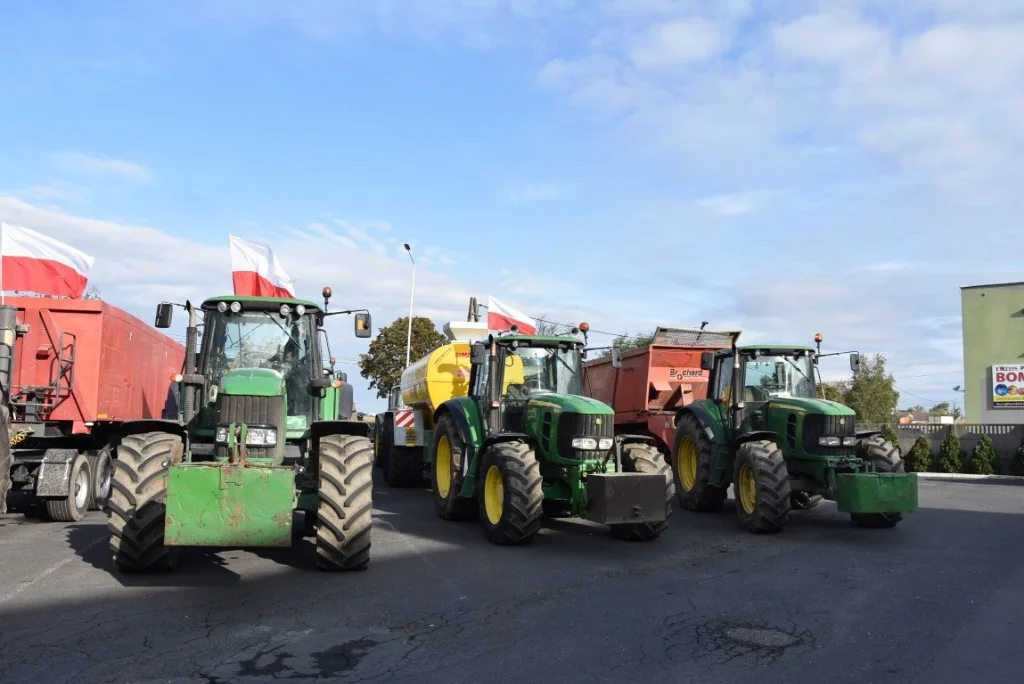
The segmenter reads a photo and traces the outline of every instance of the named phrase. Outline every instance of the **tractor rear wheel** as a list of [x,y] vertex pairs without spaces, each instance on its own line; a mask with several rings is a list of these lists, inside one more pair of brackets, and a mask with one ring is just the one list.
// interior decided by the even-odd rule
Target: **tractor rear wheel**
[[[857,449],[857,457],[874,464],[876,471],[882,473],[901,473],[905,472],[904,462],[901,457],[900,449],[879,435],[875,435],[870,437],[858,440]],[[850,513],[851,521],[858,526],[869,528],[892,528],[902,520],[902,514],[898,512],[889,513]]]
[[89,456],[89,462],[92,475],[92,500],[88,509],[95,511],[103,510],[110,495],[113,466],[109,447],[104,447],[95,454]]
[[786,464],[781,449],[771,440],[758,440],[743,443],[737,450],[733,481],[737,513],[744,528],[754,533],[771,533],[780,531],[788,521],[791,504],[791,491]]
[[471,520],[479,516],[479,508],[473,500],[458,496],[462,481],[462,466],[465,455],[465,446],[450,414],[446,413],[439,419],[435,433],[433,461],[431,465],[431,484],[434,494],[435,511],[444,520]]
[[317,569],[332,571],[354,571],[367,569],[370,559],[372,520],[372,485],[373,451],[372,444],[367,438],[350,435],[327,435],[319,439],[318,458],[319,481],[318,486],[319,501],[316,518]]
[[170,571],[177,566],[181,548],[164,546],[164,527],[166,511],[167,479],[169,465],[182,461],[184,445],[180,436],[166,432],[151,432],[125,436],[117,448],[117,457],[114,461],[111,494],[107,504],[109,513],[110,547],[116,566],[123,572]]
[[423,467],[422,450],[417,448],[400,447],[391,444],[384,468],[385,472],[385,480],[389,486],[397,488],[405,488],[414,487],[421,484],[423,480]]
[[56,522],[79,522],[90,509],[94,496],[93,472],[90,466],[90,460],[86,454],[80,452],[72,461],[68,483],[69,487],[68,494],[62,499],[49,499],[45,501],[45,506],[49,519]]
[[727,488],[710,485],[709,480],[714,454],[714,447],[695,417],[690,414],[684,414],[679,419],[675,435],[671,460],[676,494],[681,506],[686,509],[699,512],[716,512],[720,510],[727,496]]
[[540,527],[543,505],[542,479],[539,464],[532,448],[524,442],[510,441],[492,445],[484,452],[479,479],[479,507],[486,538],[496,545],[526,545],[531,543]]
[[9,412],[6,406],[0,406],[0,515],[7,514],[7,495],[12,486],[11,471],[13,464],[13,458],[10,440]]
[[653,447],[645,444],[629,444],[623,446],[622,455],[623,472],[654,473],[662,474],[665,479],[665,520],[660,522],[626,523],[610,525],[612,534],[617,538],[629,541],[648,541],[658,538],[667,527],[672,511],[672,502],[675,497],[674,479],[671,469],[660,452]]

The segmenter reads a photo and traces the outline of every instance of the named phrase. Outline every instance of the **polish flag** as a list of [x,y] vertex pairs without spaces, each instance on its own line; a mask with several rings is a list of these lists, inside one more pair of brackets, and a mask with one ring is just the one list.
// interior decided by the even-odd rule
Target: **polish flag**
[[510,307],[489,296],[488,305],[488,329],[495,331],[502,331],[509,330],[512,324],[517,325],[520,333],[530,335],[536,334],[536,325],[534,319],[517,310]]
[[0,290],[32,292],[44,296],[57,296],[80,298],[84,292],[95,258],[66,244],[27,228],[0,222]]
[[230,241],[231,259],[234,294],[238,296],[253,296],[283,298],[295,298],[294,283],[268,245],[244,240],[234,235],[229,235]]

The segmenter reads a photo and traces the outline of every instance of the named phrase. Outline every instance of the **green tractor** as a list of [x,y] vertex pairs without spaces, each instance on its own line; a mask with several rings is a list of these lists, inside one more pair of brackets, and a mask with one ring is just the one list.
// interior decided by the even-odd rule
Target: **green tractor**
[[[177,566],[182,547],[291,547],[293,510],[303,510],[307,534],[316,536],[317,568],[325,570],[363,570],[369,564],[372,503],[372,448],[366,423],[352,419],[351,391],[325,362],[330,353],[323,324],[325,317],[355,311],[326,312],[331,288],[323,288],[324,308],[306,300],[219,295],[201,303],[203,337],[198,343],[198,310],[187,301],[183,307],[189,315],[184,370],[173,378],[171,389],[180,399],[177,420],[144,420],[129,422],[117,451],[109,507],[110,548],[118,569],[124,572],[170,571]],[[360,309],[355,318],[355,337],[370,337],[370,313]],[[170,327],[173,304],[164,302],[157,307],[156,328]]]
[[583,395],[581,362],[585,341],[572,335],[521,335],[513,324],[508,334],[488,335],[486,341],[474,341],[470,348],[470,373],[467,395],[451,398],[438,406],[430,422],[435,426],[425,437],[424,460],[430,467],[436,511],[444,519],[480,519],[488,541],[500,545],[525,545],[533,541],[544,517],[579,517],[610,526],[611,533],[620,539],[642,541],[657,539],[666,528],[674,496],[671,469],[648,436],[614,435],[613,409]]
[[[701,368],[710,372],[707,398],[688,405],[677,415],[672,462],[679,504],[691,511],[719,511],[732,483],[737,513],[743,528],[758,533],[778,532],[787,524],[791,509],[809,509],[824,499],[835,501],[839,510],[850,514],[853,523],[864,527],[887,528],[900,523],[903,513],[918,511],[917,474],[905,472],[899,449],[882,437],[880,431],[856,431],[855,412],[843,404],[819,398],[814,378],[820,354],[808,346],[774,345],[737,346],[734,337],[731,348],[702,353]],[[841,352],[850,355],[851,370],[859,370],[859,353]]]

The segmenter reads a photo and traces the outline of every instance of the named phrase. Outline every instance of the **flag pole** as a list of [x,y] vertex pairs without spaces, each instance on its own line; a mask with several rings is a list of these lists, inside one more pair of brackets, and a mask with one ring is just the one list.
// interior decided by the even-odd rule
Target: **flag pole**
[[5,290],[3,286],[3,247],[6,224],[1,222],[0,223],[0,306],[5,305]]

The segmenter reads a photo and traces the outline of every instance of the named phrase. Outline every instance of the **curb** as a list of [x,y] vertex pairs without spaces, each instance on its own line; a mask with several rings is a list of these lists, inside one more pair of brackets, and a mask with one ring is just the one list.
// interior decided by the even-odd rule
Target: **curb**
[[919,479],[943,480],[948,481],[1001,483],[1019,485],[1024,485],[1024,477],[1019,476],[999,475],[988,475],[949,473],[920,472],[916,474]]

